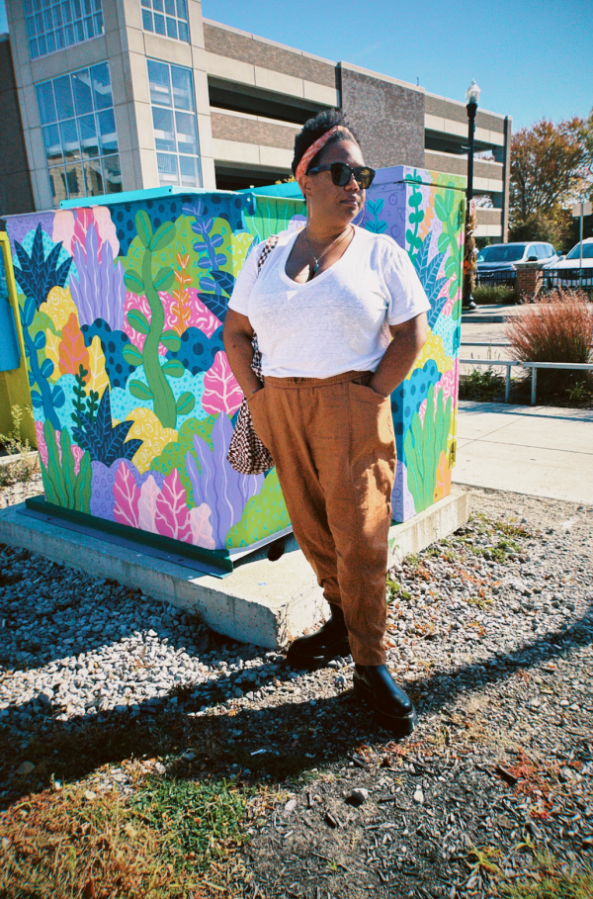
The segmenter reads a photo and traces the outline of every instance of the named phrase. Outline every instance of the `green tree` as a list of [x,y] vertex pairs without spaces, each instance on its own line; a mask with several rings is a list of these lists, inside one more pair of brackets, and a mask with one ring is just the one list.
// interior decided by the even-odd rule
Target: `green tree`
[[571,238],[571,225],[570,206],[582,195],[593,197],[593,177],[588,169],[593,150],[593,111],[587,119],[574,118],[555,124],[545,118],[530,128],[523,128],[513,136],[511,155],[510,194],[510,235],[512,240],[549,240],[557,246],[564,248]]

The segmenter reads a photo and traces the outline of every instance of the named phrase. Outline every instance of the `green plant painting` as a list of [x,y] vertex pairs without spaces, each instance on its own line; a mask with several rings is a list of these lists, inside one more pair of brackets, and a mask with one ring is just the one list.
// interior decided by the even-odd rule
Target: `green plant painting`
[[443,390],[439,391],[438,398],[435,404],[434,398],[435,386],[431,384],[428,392],[423,422],[419,411],[414,414],[409,430],[405,433],[404,444],[408,475],[408,487],[414,499],[416,514],[433,503],[437,472],[441,452],[446,452],[451,427],[452,401],[450,396],[443,405]]

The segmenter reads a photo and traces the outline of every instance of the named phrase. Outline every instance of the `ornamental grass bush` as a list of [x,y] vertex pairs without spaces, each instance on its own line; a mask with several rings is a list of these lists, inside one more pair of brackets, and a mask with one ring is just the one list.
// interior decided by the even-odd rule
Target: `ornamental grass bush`
[[[593,361],[592,345],[593,341],[593,306],[583,291],[558,288],[541,296],[532,304],[525,304],[520,314],[507,321],[506,332],[512,358],[522,362],[588,363]],[[578,384],[589,386],[593,381],[590,373],[559,370],[537,370],[538,393],[568,393]]]

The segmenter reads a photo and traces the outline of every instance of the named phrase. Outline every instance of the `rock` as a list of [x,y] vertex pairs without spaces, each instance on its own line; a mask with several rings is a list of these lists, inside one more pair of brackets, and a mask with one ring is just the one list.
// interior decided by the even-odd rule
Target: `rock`
[[97,795],[94,791],[86,789],[84,793],[84,798],[88,800],[88,801],[92,801],[96,799]]
[[413,798],[416,803],[421,804],[424,802],[424,795],[421,787],[419,785],[415,790]]
[[284,812],[288,814],[292,813],[295,809],[297,805],[297,801],[296,798],[292,798],[285,804],[284,808]]
[[350,793],[346,800],[349,804],[356,807],[360,806],[366,802],[369,796],[369,791],[364,788],[355,788]]
[[30,773],[34,770],[35,766],[32,762],[25,761],[18,767],[16,773],[20,775],[26,775]]

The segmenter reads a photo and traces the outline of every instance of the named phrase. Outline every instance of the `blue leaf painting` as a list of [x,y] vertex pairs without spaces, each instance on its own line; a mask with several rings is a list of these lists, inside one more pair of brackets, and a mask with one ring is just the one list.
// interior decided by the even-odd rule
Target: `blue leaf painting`
[[124,421],[113,426],[111,409],[110,392],[108,386],[102,395],[95,420],[85,413],[79,412],[78,416],[82,422],[82,428],[73,428],[72,433],[74,438],[80,447],[90,454],[91,460],[103,463],[107,467],[111,466],[117,459],[124,459],[131,460],[144,441],[137,439],[125,440],[134,421]]
[[447,296],[439,296],[448,278],[438,276],[445,254],[437,252],[429,262],[428,255],[431,242],[431,234],[428,234],[420,244],[418,251],[413,260],[416,271],[431,305],[431,309],[427,317],[429,326],[432,330],[447,300]]

